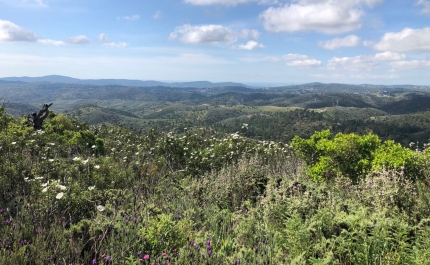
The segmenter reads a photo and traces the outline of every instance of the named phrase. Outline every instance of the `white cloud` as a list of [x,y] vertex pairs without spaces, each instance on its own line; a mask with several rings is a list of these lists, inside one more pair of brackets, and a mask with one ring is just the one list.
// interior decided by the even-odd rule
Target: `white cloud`
[[58,41],[49,39],[38,39],[37,42],[45,45],[49,45],[58,46],[65,45],[66,43],[62,41]]
[[33,42],[37,41],[37,37],[34,33],[23,28],[18,26],[15,24],[9,21],[4,20],[0,20],[0,42],[16,42],[20,41],[29,42]]
[[158,10],[153,16],[154,19],[158,19],[161,18],[162,14],[162,12]]
[[373,58],[369,56],[365,56],[361,55],[360,56],[350,57],[334,57],[328,62],[327,67],[328,69],[333,70],[342,69],[358,71],[371,71],[380,68],[380,66],[378,62]]
[[112,47],[123,48],[128,46],[128,44],[124,42],[110,42],[107,37],[105,33],[101,33],[99,36],[99,41],[103,43],[104,46],[108,47]]
[[369,46],[375,50],[382,51],[395,51],[399,52],[414,51],[430,51],[430,26],[422,29],[416,29],[406,28],[399,32],[389,32],[384,35],[378,43],[374,44],[371,42],[365,42],[366,45]]
[[135,15],[127,16],[119,17],[116,19],[121,20],[125,20],[134,21],[140,19],[140,16],[136,14]]
[[79,35],[77,36],[71,37],[67,39],[67,42],[71,44],[88,44],[90,43],[90,39],[84,35]]
[[178,27],[169,35],[169,40],[179,39],[181,42],[189,44],[201,44],[199,43],[207,44],[228,43],[232,43],[238,40],[233,32],[229,29],[221,25],[214,25],[192,26],[190,24],[186,24]]
[[187,24],[177,27],[176,27],[174,31],[170,33],[168,40],[178,40],[184,43],[189,44],[230,44],[234,43],[239,39],[246,39],[250,40],[247,44],[241,45],[240,44],[239,49],[247,49],[249,50],[257,48],[262,48],[263,46],[257,42],[257,41],[261,33],[256,30],[244,29],[239,32],[236,32],[228,28],[221,25],[209,25],[193,26],[189,24]]
[[245,44],[242,44],[237,47],[238,49],[243,50],[251,50],[259,48],[263,48],[265,47],[264,45],[259,43],[256,41],[249,41]]
[[264,11],[260,16],[263,21],[264,26],[266,30],[276,32],[283,32],[312,31],[320,32],[328,34],[336,34],[343,33],[358,29],[362,26],[362,17],[364,13],[362,6],[365,5],[372,7],[384,0],[297,0],[280,7],[271,7]]
[[418,5],[422,5],[423,7],[422,12],[425,13],[430,14],[430,1],[428,0],[418,0],[416,4]]
[[311,68],[320,67],[322,66],[322,62],[318,60],[308,57],[310,56],[299,54],[287,54],[280,57],[273,57],[268,59],[269,61],[274,62],[280,62],[280,61],[284,62],[289,66],[293,66],[301,68]]
[[320,47],[324,48],[325,49],[332,50],[337,49],[343,47],[352,47],[360,45],[360,40],[361,40],[358,36],[354,35],[350,35],[343,38],[337,38],[330,40],[326,41],[322,41],[318,43]]
[[393,70],[398,71],[404,70],[419,69],[426,68],[430,67],[430,60],[412,60],[408,61],[399,61],[391,62],[390,65],[391,66]]
[[406,59],[406,55],[405,54],[401,54],[388,51],[386,52],[384,52],[375,54],[374,58],[377,60],[386,61],[395,61],[402,60]]
[[327,63],[327,68],[331,70],[336,70],[341,69],[357,71],[370,71],[381,68],[381,63],[384,61],[395,61],[404,60],[406,57],[406,55],[392,52],[384,52],[382,53],[378,53],[374,55],[363,55],[352,57],[334,57]]

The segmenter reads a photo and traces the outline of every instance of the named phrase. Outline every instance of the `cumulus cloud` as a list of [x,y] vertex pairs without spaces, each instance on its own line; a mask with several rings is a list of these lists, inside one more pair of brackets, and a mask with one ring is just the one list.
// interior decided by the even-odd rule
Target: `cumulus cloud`
[[242,44],[237,47],[238,49],[243,50],[251,50],[259,48],[263,48],[265,47],[264,45],[259,43],[256,41],[249,41],[245,44]]
[[117,17],[118,20],[125,20],[134,21],[140,19],[140,16],[136,14],[134,15],[129,16]]
[[422,5],[422,12],[425,13],[430,14],[430,1],[428,0],[418,0],[416,4],[418,5]]
[[263,24],[266,30],[276,32],[285,32],[312,31],[321,32],[327,34],[336,34],[343,33],[358,29],[362,26],[362,18],[364,14],[363,6],[372,7],[384,0],[297,0],[280,7],[271,7],[264,11],[259,17],[263,20]]
[[105,33],[101,33],[99,36],[99,41],[103,43],[104,46],[108,47],[112,47],[123,48],[128,46],[128,44],[124,42],[113,42],[109,41]]
[[430,26],[422,29],[416,29],[406,28],[399,32],[389,32],[384,35],[378,43],[372,43],[371,41],[365,42],[366,45],[378,51],[394,51],[398,52],[417,51],[430,51]]
[[392,68],[392,69],[396,71],[407,70],[417,69],[426,68],[430,67],[430,60],[412,60],[408,61],[399,61],[391,62],[390,65]]
[[90,43],[90,39],[84,35],[79,35],[77,36],[71,37],[67,39],[67,43],[72,44],[88,44]]
[[27,42],[34,42],[38,40],[38,38],[34,33],[23,28],[18,26],[15,24],[9,21],[4,20],[0,20],[0,42],[20,42],[18,41]]
[[285,62],[285,64],[289,66],[293,66],[301,68],[313,68],[320,67],[322,66],[322,62],[318,60],[308,57],[310,56],[299,54],[287,54],[280,57],[273,57],[268,59],[269,61],[276,62]]
[[378,53],[374,55],[361,55],[353,57],[334,57],[327,63],[327,68],[331,70],[336,70],[341,69],[357,71],[370,71],[381,68],[381,62],[386,61],[395,61],[404,60],[406,57],[406,55],[392,52],[385,52],[383,53]]
[[388,51],[386,52],[384,52],[375,54],[374,58],[377,60],[384,61],[395,61],[402,60],[406,59],[406,55],[405,54],[401,54]]
[[317,44],[322,48],[330,50],[334,50],[343,47],[352,47],[360,45],[360,40],[361,40],[358,36],[354,35],[350,35],[343,38],[336,38],[331,40],[325,41],[321,41]]
[[65,45],[66,43],[62,41],[58,41],[49,39],[38,39],[37,42],[45,45],[49,45],[58,46]]
[[221,25],[214,25],[192,26],[190,24],[186,24],[176,28],[170,35],[168,39],[171,40],[175,40],[177,39],[184,43],[191,44],[197,44],[201,43],[205,44],[232,43],[238,40],[233,32],[229,29]]
[[162,12],[161,11],[157,11],[153,16],[154,19],[158,19],[161,18],[162,14]]
[[260,32],[256,30],[244,29],[237,32],[221,25],[209,25],[193,26],[189,24],[186,24],[175,28],[167,40],[178,40],[184,43],[189,44],[232,44],[236,42],[240,39],[248,39],[249,41],[245,44],[231,47],[244,50],[252,50],[257,48],[261,48],[265,47],[257,41],[260,35]]

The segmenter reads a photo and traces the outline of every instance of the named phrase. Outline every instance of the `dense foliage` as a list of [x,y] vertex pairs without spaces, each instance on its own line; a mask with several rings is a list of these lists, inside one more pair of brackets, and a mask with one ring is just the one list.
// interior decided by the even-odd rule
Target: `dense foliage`
[[11,118],[0,107],[0,264],[275,264],[426,264],[430,257],[430,192],[428,188],[428,150],[412,150],[391,142],[383,142],[376,135],[332,134],[328,131],[317,132],[309,139],[295,138],[292,145],[254,140],[243,136],[253,127],[244,123],[239,133],[214,137],[212,131],[203,128],[195,130],[181,128],[181,133],[163,133],[153,130],[141,135],[114,126],[93,128],[64,116],[52,114],[45,122],[43,131],[35,131],[22,119]]

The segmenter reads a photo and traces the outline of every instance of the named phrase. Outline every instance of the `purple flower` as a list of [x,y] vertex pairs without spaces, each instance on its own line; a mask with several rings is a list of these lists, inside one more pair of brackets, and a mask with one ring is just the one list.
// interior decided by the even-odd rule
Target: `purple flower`
[[97,263],[96,259],[93,259],[92,261],[92,265],[98,264]]
[[9,221],[8,219],[4,221],[4,225],[9,225],[10,223],[10,219]]
[[3,213],[3,209],[0,209],[0,215],[4,214]]
[[142,252],[140,250],[139,252],[138,250],[137,255],[140,256]]

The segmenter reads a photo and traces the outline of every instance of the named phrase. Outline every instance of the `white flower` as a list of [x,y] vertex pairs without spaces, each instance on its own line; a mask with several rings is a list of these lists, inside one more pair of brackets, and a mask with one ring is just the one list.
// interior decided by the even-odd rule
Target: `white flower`
[[42,187],[45,187],[49,185],[49,181],[47,181],[47,182],[42,184]]
[[55,146],[55,143],[48,143],[52,146]]
[[54,159],[49,159],[50,162],[54,162]]
[[101,212],[105,210],[105,207],[101,205],[98,205],[97,208],[97,210]]
[[15,145],[16,143],[17,142],[12,142],[12,145]]
[[87,160],[83,160],[82,163],[84,165],[86,165],[88,163],[89,159],[85,159]]
[[100,166],[99,165],[95,165],[94,168],[96,169],[100,169]]
[[80,161],[82,159],[79,157],[75,157],[74,156],[73,161]]
[[47,192],[49,187],[45,187],[42,191],[43,193]]
[[43,177],[36,177],[35,180],[39,180],[43,179]]
[[56,195],[56,199],[60,199],[65,195],[63,194],[65,193],[61,192]]
[[94,187],[96,186],[91,186],[89,187],[88,188],[89,192],[90,191],[96,188]]
[[25,180],[23,181],[28,182],[29,178],[27,177],[23,179]]
[[135,155],[139,155],[139,152],[136,152]]
[[62,185],[59,185],[59,184],[55,186],[61,190],[66,190],[67,189],[66,186]]
[[93,144],[91,148],[93,149],[96,148],[95,144],[94,146]]

